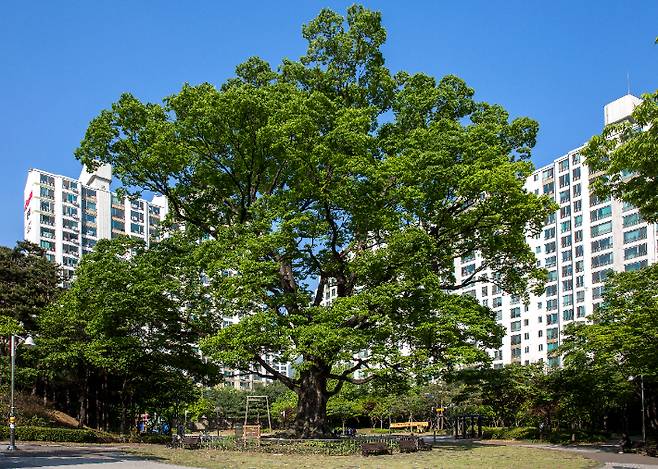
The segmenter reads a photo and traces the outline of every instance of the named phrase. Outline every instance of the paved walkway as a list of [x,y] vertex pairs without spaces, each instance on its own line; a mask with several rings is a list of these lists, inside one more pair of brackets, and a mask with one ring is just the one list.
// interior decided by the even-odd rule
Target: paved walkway
[[0,455],[0,469],[19,468],[65,469],[69,466],[75,466],[75,469],[190,469],[177,466],[148,461],[123,452],[121,447],[113,446],[65,446],[53,444],[25,444],[20,446],[16,452],[5,452],[6,443],[2,443]]
[[602,463],[606,469],[654,469],[658,468],[658,458],[631,453],[618,454],[618,445],[577,445],[569,446],[549,444],[530,444],[519,442],[509,442],[511,441],[500,442],[493,440],[487,441],[480,441],[481,444],[498,444],[513,445],[551,450],[572,452],[581,454],[586,457]]

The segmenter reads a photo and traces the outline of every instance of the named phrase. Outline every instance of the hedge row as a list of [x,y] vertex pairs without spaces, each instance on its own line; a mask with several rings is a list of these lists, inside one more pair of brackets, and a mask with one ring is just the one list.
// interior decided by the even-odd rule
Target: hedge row
[[[109,442],[114,439],[109,435],[87,429],[75,429],[46,427],[26,426],[18,426],[16,429],[16,439],[20,441],[42,441],[63,442],[86,443]],[[0,439],[9,440],[9,429],[6,425],[0,428]]]
[[482,439],[520,440],[536,440],[540,437],[538,428],[534,427],[482,427],[483,434]]

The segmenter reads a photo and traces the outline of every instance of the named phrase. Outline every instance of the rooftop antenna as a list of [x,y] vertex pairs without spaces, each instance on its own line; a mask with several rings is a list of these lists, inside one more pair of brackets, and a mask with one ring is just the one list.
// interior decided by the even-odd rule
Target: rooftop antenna
[[631,95],[630,79],[630,75],[628,71],[627,73],[627,94]]

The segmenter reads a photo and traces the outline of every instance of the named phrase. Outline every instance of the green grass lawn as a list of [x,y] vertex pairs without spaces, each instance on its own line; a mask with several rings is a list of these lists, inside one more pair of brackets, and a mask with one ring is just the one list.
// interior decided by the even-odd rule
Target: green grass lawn
[[275,454],[268,453],[227,451],[215,450],[192,450],[170,449],[160,446],[141,445],[132,449],[132,453],[165,463],[212,469],[221,468],[309,468],[317,469],[332,468],[380,468],[393,469],[426,468],[505,468],[516,469],[527,468],[531,469],[554,468],[569,469],[598,467],[596,462],[573,453],[512,446],[478,445],[459,444],[461,445],[442,445],[429,452],[363,457],[359,455],[343,456]]

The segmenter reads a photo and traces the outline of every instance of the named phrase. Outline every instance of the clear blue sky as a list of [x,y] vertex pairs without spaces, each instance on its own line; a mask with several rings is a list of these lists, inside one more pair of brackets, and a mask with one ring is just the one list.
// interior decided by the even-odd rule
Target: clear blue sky
[[[306,48],[299,29],[325,5],[343,13],[349,2],[283,1],[220,2],[216,1],[41,1],[8,1],[0,3],[0,177],[0,245],[11,245],[22,236],[22,199],[27,169],[33,167],[77,177],[80,167],[72,155],[90,119],[127,90],[144,100],[156,101],[177,91],[185,81],[194,84],[206,81],[219,85],[232,74],[235,65],[255,54],[277,65],[283,57],[298,58]],[[637,94],[658,89],[658,47],[653,44],[658,32],[658,4],[655,0],[621,1],[604,0],[592,1],[427,1],[390,1],[363,1],[365,6],[382,11],[388,34],[385,56],[391,70],[421,71],[439,77],[449,73],[463,77],[476,91],[476,98],[504,105],[514,116],[527,115],[540,122],[540,134],[533,160],[539,166],[579,145],[602,128],[602,105],[625,94],[629,72],[632,92]]]

